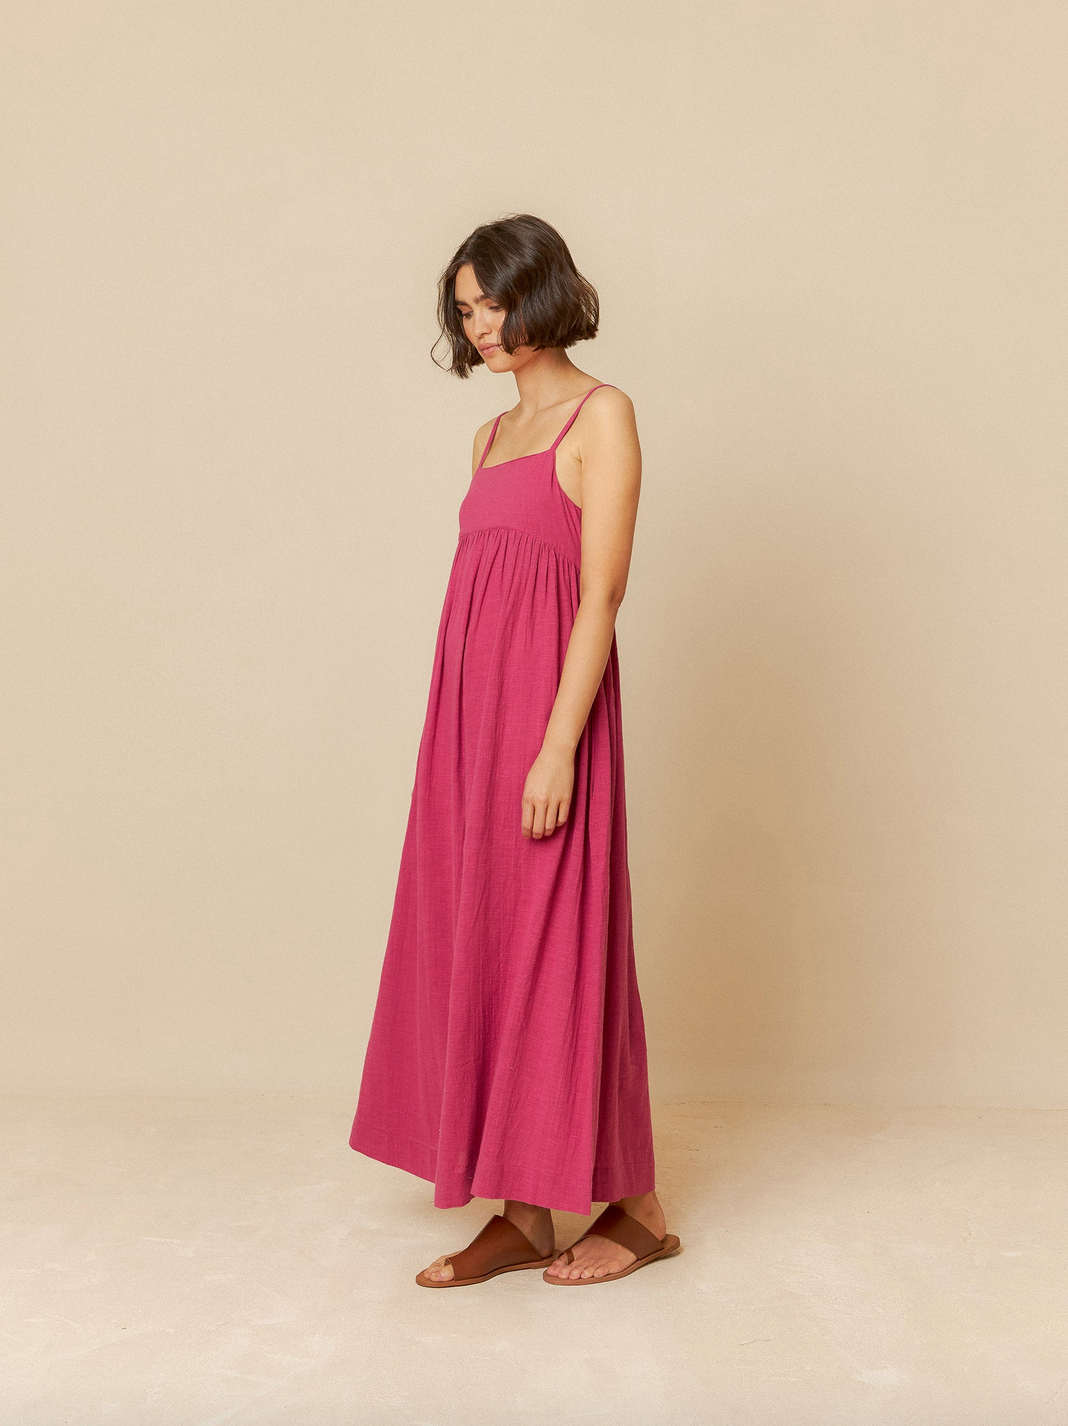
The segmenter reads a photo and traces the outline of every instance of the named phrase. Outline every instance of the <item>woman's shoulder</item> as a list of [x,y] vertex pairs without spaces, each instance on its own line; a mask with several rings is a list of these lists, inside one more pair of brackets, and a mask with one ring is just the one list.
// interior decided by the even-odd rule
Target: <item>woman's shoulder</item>
[[582,403],[581,410],[584,428],[588,431],[615,431],[632,429],[635,424],[635,411],[633,402],[629,394],[614,384],[605,383],[596,388],[592,388]]
[[476,431],[474,439],[476,447],[485,441],[488,437],[498,417],[492,415],[482,423]]
[[477,467],[489,440],[497,417],[493,416],[487,419],[476,431],[473,439],[472,454],[472,464]]
[[604,420],[609,424],[621,420],[627,425],[634,420],[634,404],[629,394],[613,383],[605,382],[589,389],[581,404],[582,413],[588,413],[592,419],[588,424],[593,425],[599,420]]

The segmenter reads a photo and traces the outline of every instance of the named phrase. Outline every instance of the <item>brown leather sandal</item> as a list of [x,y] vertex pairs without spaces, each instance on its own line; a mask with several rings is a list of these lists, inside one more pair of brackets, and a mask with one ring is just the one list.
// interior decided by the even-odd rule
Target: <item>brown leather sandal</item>
[[609,1204],[581,1237],[561,1255],[569,1265],[575,1258],[572,1248],[592,1234],[604,1237],[635,1253],[636,1261],[620,1271],[586,1278],[568,1278],[543,1272],[543,1280],[553,1285],[585,1285],[608,1282],[626,1276],[656,1259],[672,1255],[681,1249],[679,1237],[669,1233],[660,1240],[647,1228],[617,1204]]
[[419,1286],[434,1288],[456,1287],[480,1283],[501,1273],[524,1269],[543,1268],[556,1259],[556,1250],[548,1257],[543,1257],[520,1229],[503,1215],[494,1214],[467,1247],[460,1252],[445,1257],[444,1261],[453,1266],[454,1278],[445,1280],[427,1279],[424,1269],[414,1279]]

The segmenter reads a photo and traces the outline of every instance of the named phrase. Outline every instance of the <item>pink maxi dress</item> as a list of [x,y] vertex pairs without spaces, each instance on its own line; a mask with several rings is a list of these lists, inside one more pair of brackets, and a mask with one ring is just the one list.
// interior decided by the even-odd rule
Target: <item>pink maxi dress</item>
[[594,386],[583,397],[549,450],[486,467],[499,416],[459,510],[459,536],[444,600],[393,909],[350,1141],[352,1149],[433,1182],[436,1207],[462,1206],[473,1198],[512,1199],[587,1215],[594,1204],[652,1191],[655,1179],[644,1024],[633,949],[618,656],[615,639],[575,755],[574,793],[566,823],[539,839],[522,835],[522,794],[528,773],[542,746],[580,596],[581,511],[556,481],[556,450]]

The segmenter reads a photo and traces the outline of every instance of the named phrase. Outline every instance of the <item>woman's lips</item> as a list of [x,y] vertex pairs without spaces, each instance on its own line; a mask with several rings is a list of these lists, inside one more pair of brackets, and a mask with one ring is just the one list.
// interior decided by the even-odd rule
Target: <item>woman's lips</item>
[[492,344],[490,345],[481,347],[480,352],[484,355],[490,354],[498,349],[498,344]]

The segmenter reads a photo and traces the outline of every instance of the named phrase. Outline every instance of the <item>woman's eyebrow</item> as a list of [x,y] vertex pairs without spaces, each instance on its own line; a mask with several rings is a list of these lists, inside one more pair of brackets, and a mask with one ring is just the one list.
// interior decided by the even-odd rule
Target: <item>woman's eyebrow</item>
[[[481,302],[489,300],[485,294],[480,293],[474,299],[475,303]],[[456,299],[458,305],[472,305],[464,299]]]

